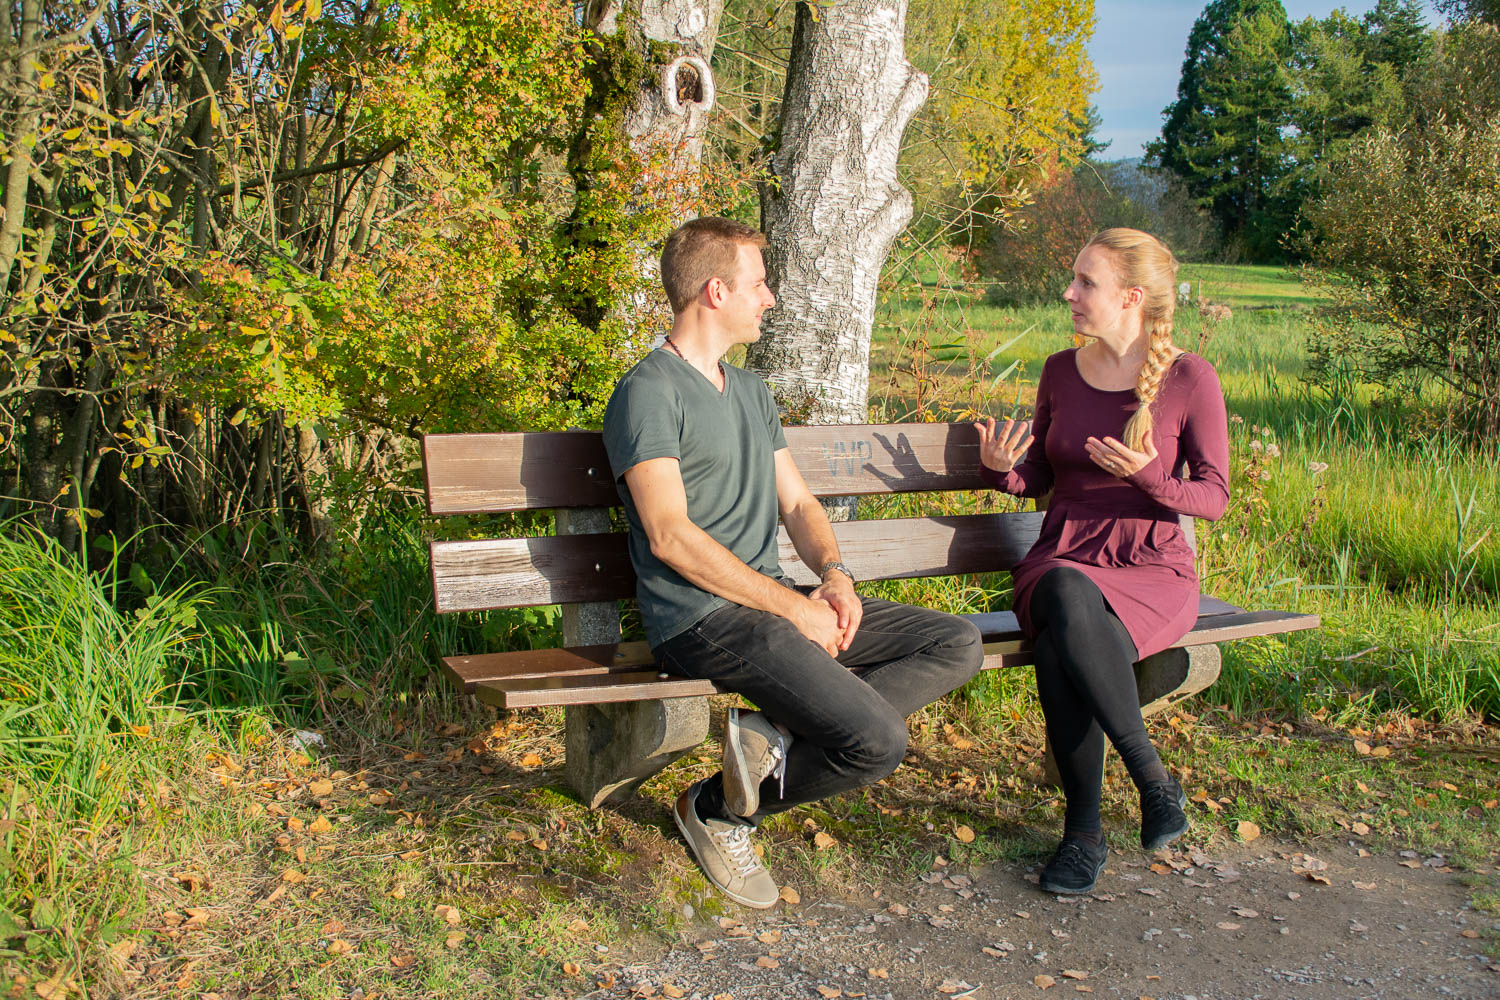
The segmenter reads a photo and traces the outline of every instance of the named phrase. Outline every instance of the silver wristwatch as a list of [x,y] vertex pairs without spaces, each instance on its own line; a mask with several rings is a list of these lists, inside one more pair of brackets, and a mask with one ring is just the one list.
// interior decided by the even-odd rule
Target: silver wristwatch
[[848,577],[852,585],[857,583],[856,577],[846,565],[840,561],[833,560],[824,563],[820,569],[820,578],[825,578],[829,570],[837,570]]

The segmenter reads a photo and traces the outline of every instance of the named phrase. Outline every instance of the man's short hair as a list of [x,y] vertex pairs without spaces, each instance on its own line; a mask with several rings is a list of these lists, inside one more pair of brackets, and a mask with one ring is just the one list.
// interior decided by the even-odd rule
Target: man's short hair
[[738,270],[738,250],[741,245],[752,245],[762,249],[769,246],[765,236],[755,228],[733,220],[717,217],[703,217],[686,222],[668,236],[660,261],[661,278],[674,314],[681,314],[695,301],[709,280],[717,277],[733,289]]

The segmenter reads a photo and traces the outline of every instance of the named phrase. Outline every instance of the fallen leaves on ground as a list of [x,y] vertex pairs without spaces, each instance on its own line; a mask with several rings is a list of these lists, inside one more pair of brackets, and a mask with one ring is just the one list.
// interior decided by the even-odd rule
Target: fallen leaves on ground
[[973,842],[976,837],[975,832],[968,825],[959,825],[955,831],[956,838],[962,843],[968,844]]
[[189,892],[193,892],[207,887],[208,883],[206,877],[200,873],[188,871],[177,873],[173,876],[179,884]]
[[1241,840],[1245,842],[1250,842],[1260,837],[1262,832],[1260,827],[1255,823],[1248,821],[1242,821],[1236,826],[1236,831]]
[[66,980],[61,973],[54,977],[40,982],[35,985],[35,991],[42,1000],[62,1000],[76,990],[77,984],[71,980]]
[[1034,985],[1043,990],[1050,988],[1056,985],[1056,981],[1052,976],[1045,974],[1039,974],[1033,978]]
[[462,922],[462,914],[457,908],[447,904],[438,904],[434,910],[434,915],[439,919],[451,926],[456,926]]
[[837,842],[835,838],[825,832],[819,831],[813,836],[813,843],[816,848],[820,850],[825,850],[836,846]]

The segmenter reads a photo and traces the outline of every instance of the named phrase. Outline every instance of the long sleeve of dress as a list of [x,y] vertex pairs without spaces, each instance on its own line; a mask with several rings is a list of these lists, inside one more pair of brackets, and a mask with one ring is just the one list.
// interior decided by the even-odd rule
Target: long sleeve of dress
[[1046,456],[1046,434],[1051,421],[1051,388],[1047,365],[1043,369],[1038,386],[1031,431],[1034,439],[1023,460],[1007,472],[1001,472],[980,464],[981,479],[988,486],[1016,496],[1032,498],[1045,495],[1051,490],[1054,482],[1054,472]]
[[1186,409],[1180,439],[1180,455],[1187,465],[1190,478],[1184,479],[1164,467],[1160,457],[1126,480],[1171,512],[1212,520],[1218,520],[1225,512],[1229,497],[1228,483],[1229,451],[1226,407],[1219,380],[1211,367],[1204,365],[1207,374],[1197,386]]

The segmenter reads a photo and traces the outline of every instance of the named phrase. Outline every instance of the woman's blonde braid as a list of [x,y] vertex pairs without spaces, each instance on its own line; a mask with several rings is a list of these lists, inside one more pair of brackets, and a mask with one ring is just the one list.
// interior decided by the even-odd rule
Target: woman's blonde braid
[[1142,451],[1154,427],[1154,418],[1150,409],[1158,394],[1161,382],[1173,359],[1172,323],[1170,316],[1153,320],[1149,337],[1147,356],[1138,376],[1135,392],[1140,404],[1124,428],[1125,444],[1134,451]]

